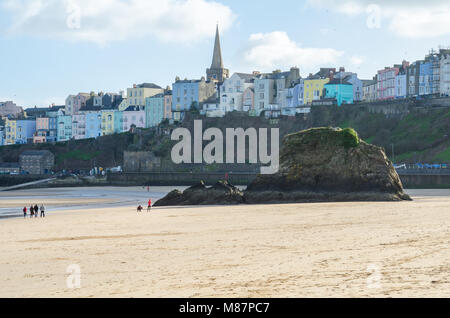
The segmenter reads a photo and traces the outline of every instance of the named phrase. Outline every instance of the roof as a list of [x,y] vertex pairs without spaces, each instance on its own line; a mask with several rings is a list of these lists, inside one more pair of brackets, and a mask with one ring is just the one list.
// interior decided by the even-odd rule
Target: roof
[[334,79],[325,84],[326,85],[352,85],[352,84],[348,82],[344,79],[343,80],[339,79]]
[[130,106],[124,110],[125,112],[134,111],[141,111],[144,109],[140,109],[140,107],[138,106]]
[[220,42],[219,29],[217,24],[216,30],[215,43],[214,47],[212,63],[211,65],[211,69],[223,69],[224,67],[223,61],[222,59]]
[[153,83],[143,83],[138,85],[135,87],[140,88],[150,88],[157,89],[161,89],[163,88]]
[[22,152],[20,156],[42,156],[50,154],[53,155],[53,153],[47,150],[29,150]]
[[245,80],[245,82],[253,82],[255,77],[256,76],[252,74],[242,73],[236,73],[239,77]]

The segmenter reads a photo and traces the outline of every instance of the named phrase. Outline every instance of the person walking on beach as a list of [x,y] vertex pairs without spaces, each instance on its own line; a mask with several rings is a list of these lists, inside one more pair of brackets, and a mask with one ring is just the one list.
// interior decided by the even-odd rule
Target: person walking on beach
[[37,204],[34,206],[35,216],[35,218],[38,218],[39,214],[39,208]]
[[137,212],[139,213],[142,212],[143,208],[140,204],[137,208]]
[[148,202],[148,205],[147,212],[150,212],[151,211],[152,203],[152,199],[150,198]]
[[27,208],[26,205],[23,209],[24,217],[25,219],[27,215]]
[[34,208],[32,204],[30,207],[30,218],[33,218],[34,216]]
[[43,204],[42,204],[40,208],[40,212],[41,212],[40,216],[41,218],[45,218],[45,208]]

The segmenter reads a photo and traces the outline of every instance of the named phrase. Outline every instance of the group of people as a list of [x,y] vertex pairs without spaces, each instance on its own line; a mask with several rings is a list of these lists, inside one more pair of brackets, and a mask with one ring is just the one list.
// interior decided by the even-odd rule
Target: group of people
[[23,209],[24,219],[25,217],[26,219],[28,211],[30,214],[30,218],[34,218],[32,217],[38,218],[39,214],[39,210],[40,210],[40,216],[41,218],[45,217],[45,208],[43,204],[42,204],[40,208],[37,206],[39,205],[31,205],[29,209],[27,209],[26,205]]
[[[152,203],[152,199],[149,199],[148,203],[147,212],[150,212],[151,211]],[[139,213],[143,211],[144,208],[140,205],[137,208],[137,212]]]

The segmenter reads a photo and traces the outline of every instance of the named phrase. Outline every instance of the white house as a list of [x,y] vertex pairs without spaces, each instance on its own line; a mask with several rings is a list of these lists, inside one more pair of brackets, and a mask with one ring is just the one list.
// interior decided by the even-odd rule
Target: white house
[[228,112],[235,111],[243,111],[244,100],[243,96],[245,91],[249,88],[252,88],[254,84],[254,74],[235,73],[228,79],[226,79],[221,87],[220,94],[220,108]]

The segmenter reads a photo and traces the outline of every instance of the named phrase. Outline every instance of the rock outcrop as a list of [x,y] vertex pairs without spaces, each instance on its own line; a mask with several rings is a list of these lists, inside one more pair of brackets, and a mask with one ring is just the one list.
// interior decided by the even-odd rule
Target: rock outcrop
[[244,203],[244,197],[243,192],[233,185],[226,181],[220,181],[211,187],[207,187],[202,180],[201,182],[187,189],[183,192],[176,190],[172,191],[165,197],[155,203],[155,206],[175,206],[198,205],[228,205]]
[[259,175],[247,188],[244,193],[224,180],[209,188],[202,182],[182,192],[175,190],[156,203],[156,206],[237,204],[324,202],[353,201],[398,201],[411,199],[404,191],[400,178],[382,148],[364,142],[353,129],[327,128],[315,128],[285,136],[280,155],[280,165],[278,173],[271,175]]
[[259,203],[300,202],[357,201],[390,201],[411,200],[409,196],[404,193],[401,181],[391,162],[387,158],[382,148],[368,144],[361,139],[353,129],[327,128],[315,128],[285,136],[280,156],[280,168],[278,173],[273,175],[259,175],[248,187],[244,195],[246,203],[255,204]]

